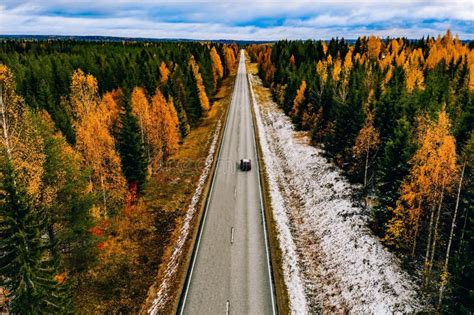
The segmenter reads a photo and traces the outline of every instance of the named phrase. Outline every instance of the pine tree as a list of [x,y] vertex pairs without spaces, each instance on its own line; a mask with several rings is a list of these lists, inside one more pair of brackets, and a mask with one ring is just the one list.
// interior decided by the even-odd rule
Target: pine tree
[[136,117],[129,111],[126,111],[121,120],[121,127],[117,143],[121,159],[122,169],[130,188],[134,185],[138,185],[138,189],[140,192],[146,180],[148,163],[147,161],[144,144],[142,140],[140,127]]

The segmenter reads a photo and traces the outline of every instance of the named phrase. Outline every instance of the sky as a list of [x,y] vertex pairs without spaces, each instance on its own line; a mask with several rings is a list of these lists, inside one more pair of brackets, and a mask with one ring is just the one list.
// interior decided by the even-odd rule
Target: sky
[[443,34],[449,29],[463,39],[474,39],[474,0],[433,0],[429,1],[385,0],[344,0],[297,0],[293,1],[271,0],[222,0],[200,1],[182,0],[176,1],[148,0],[0,0],[0,34],[7,35],[92,35],[128,37],[165,38],[251,40],[304,39],[329,39],[333,37],[343,37],[347,39],[354,39],[362,35],[418,38]]

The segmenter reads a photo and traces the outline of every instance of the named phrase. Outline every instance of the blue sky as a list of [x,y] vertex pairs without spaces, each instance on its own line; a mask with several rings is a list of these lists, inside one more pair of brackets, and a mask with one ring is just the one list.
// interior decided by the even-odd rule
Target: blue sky
[[433,0],[429,1],[385,0],[368,0],[350,1],[326,0],[314,1],[302,0],[290,1],[226,0],[196,1],[186,0],[174,1],[152,0],[78,0],[74,1],[60,0],[1,0],[0,5],[0,34],[63,35],[92,35],[163,38],[271,40],[280,39],[327,39],[334,37],[356,38],[361,35],[402,36],[413,38],[429,35],[436,36],[445,32],[448,28],[463,39],[474,39],[474,0]]

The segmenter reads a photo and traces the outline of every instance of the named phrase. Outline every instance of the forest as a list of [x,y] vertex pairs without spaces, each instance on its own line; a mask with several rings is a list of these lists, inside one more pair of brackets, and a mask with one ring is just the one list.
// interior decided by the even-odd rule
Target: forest
[[197,127],[212,107],[213,97],[226,77],[234,71],[238,46],[229,44],[188,42],[124,42],[57,40],[2,40],[0,44],[0,178],[0,291],[9,299],[10,311],[15,314],[74,313],[98,310],[103,313],[137,313],[157,272],[164,239],[171,234],[175,216],[148,207],[146,187],[152,177],[160,177],[160,172],[167,160],[179,151],[189,132]]
[[327,41],[294,41],[282,40],[272,44],[250,45],[247,49],[253,61],[258,63],[258,71],[263,83],[271,89],[274,100],[292,120],[297,129],[310,132],[312,145],[323,148],[327,158],[344,171],[345,175],[358,187],[354,200],[362,205],[370,218],[370,227],[384,245],[399,256],[404,268],[417,279],[423,295],[437,312],[470,314],[474,311],[474,116],[474,42],[464,43],[448,31],[442,36],[418,39],[396,38],[360,37],[352,44],[338,38]]

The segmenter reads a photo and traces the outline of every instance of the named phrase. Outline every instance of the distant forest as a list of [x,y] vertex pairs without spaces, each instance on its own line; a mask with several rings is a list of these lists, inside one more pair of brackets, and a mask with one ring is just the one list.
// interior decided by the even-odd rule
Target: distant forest
[[238,49],[236,45],[189,42],[185,43],[152,43],[94,42],[67,40],[0,40],[0,179],[0,295],[7,297],[11,312],[17,314],[74,313],[93,311],[103,313],[126,313],[138,311],[160,262],[159,242],[173,231],[161,213],[147,209],[143,201],[143,188],[149,179],[157,173],[170,156],[177,152],[188,134],[208,113],[212,105],[212,97],[226,77],[234,71]]
[[358,198],[371,217],[370,225],[382,242],[401,257],[407,270],[418,278],[423,291],[438,311],[467,314],[474,312],[474,52],[473,42],[465,43],[456,38],[448,31],[443,37],[416,40],[361,37],[352,44],[344,40],[318,41],[279,41],[271,45],[252,45],[247,49],[253,61],[258,63],[260,78],[271,90],[276,101],[299,129],[309,131],[313,144],[323,148],[326,155],[346,173],[347,177],[361,186]]

